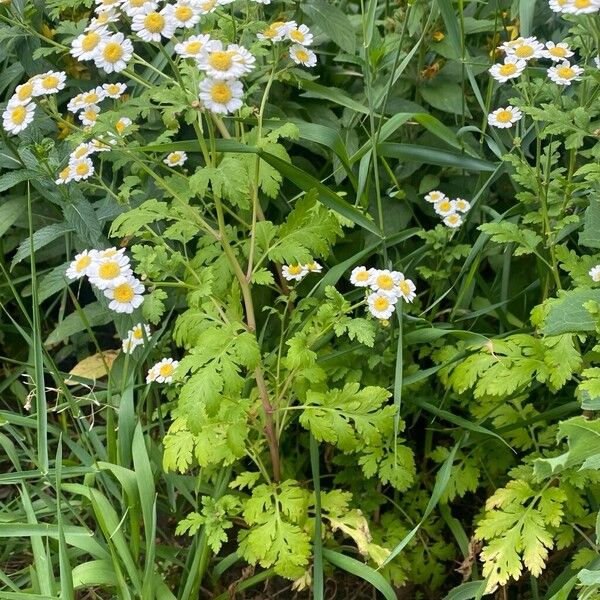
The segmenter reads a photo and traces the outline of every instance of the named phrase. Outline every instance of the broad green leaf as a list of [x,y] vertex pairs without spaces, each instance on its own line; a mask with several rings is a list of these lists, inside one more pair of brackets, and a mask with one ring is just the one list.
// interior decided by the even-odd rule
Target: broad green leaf
[[565,333],[572,333],[594,331],[596,327],[596,318],[584,307],[585,303],[592,301],[600,303],[600,289],[576,289],[560,293],[559,297],[547,301],[545,306],[546,312],[541,328],[544,335],[557,335]]
[[356,49],[356,37],[352,24],[344,12],[333,4],[324,0],[312,0],[300,5],[301,10],[312,19],[315,25],[325,33],[341,48],[350,54],[354,54]]
[[591,196],[589,205],[585,212],[584,219],[584,226],[579,236],[579,243],[591,248],[600,248],[600,200],[594,196]]
[[114,315],[104,306],[97,301],[86,306],[82,309],[84,316],[84,320],[78,311],[70,314],[62,321],[58,324],[45,341],[45,346],[50,346],[55,345],[67,339],[72,335],[86,329],[87,325],[91,327],[99,325],[105,325],[114,319]]

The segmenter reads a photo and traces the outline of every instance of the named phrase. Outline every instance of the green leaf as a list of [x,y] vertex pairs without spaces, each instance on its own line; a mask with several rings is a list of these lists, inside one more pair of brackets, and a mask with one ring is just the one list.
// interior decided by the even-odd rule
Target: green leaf
[[155,325],[159,323],[166,309],[164,302],[167,298],[167,294],[164,290],[157,288],[152,291],[148,294],[144,295],[144,301],[142,305],[142,312],[146,320]]
[[548,300],[545,304],[546,313],[543,319],[542,332],[546,335],[557,335],[565,333],[575,333],[595,330],[597,321],[591,313],[584,305],[589,302],[595,302],[600,303],[600,289],[577,289],[559,293],[558,298]]
[[140,206],[117,216],[113,222],[110,231],[110,237],[124,237],[134,235],[142,232],[144,227],[153,223],[170,217],[169,205],[165,202],[161,202],[155,199],[150,199],[141,204]]
[[27,211],[27,203],[26,198],[17,197],[15,198],[9,198],[0,205],[0,237],[4,235],[8,229]]
[[421,86],[419,89],[424,100],[432,107],[442,111],[457,114],[463,114],[464,110],[468,115],[468,109],[464,97],[462,86],[458,83],[433,81],[433,83]]
[[579,236],[579,243],[591,248],[600,248],[600,200],[593,196],[591,196],[589,205],[585,212],[583,220],[584,222],[584,226]]
[[308,3],[303,3],[299,6],[303,12],[310,17],[315,25],[325,33],[341,48],[350,54],[354,54],[356,50],[356,36],[351,22],[343,11],[334,5],[323,0],[312,0]]
[[15,254],[11,263],[11,268],[26,258],[30,257],[31,251],[31,242],[33,242],[33,251],[35,252],[62,237],[68,232],[73,231],[73,228],[68,224],[64,222],[45,226],[34,232],[31,237],[24,240],[19,246]]
[[505,221],[497,223],[489,223],[481,225],[479,229],[484,233],[491,236],[492,241],[500,244],[515,243],[517,246],[514,252],[515,256],[528,254],[536,252],[536,248],[542,243],[542,239],[538,234],[515,223]]

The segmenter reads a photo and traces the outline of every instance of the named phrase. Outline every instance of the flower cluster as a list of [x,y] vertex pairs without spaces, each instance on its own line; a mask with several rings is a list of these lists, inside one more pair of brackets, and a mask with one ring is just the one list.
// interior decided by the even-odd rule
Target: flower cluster
[[309,273],[318,273],[322,272],[323,266],[316,261],[311,262],[303,265],[297,264],[284,265],[282,268],[282,276],[289,281],[300,281]]
[[[505,83],[510,80],[518,78],[524,71],[529,61],[537,59],[550,59],[554,64],[547,69],[547,75],[554,82],[560,85],[569,86],[571,82],[580,80],[583,69],[577,65],[570,63],[567,59],[571,57],[573,53],[567,44],[563,42],[556,43],[548,41],[545,45],[538,41],[536,37],[518,38],[518,39],[503,43],[498,49],[506,54],[503,62],[494,64],[489,70],[490,74],[500,83]],[[506,128],[512,126],[505,124],[510,122],[511,116],[505,115],[506,121],[501,121]]]
[[171,383],[175,370],[180,362],[171,358],[163,358],[163,359],[150,368],[148,371],[146,379],[146,383],[158,382],[159,383]]
[[471,207],[470,203],[462,198],[450,199],[442,192],[435,190],[428,193],[424,198],[428,202],[432,204],[436,214],[443,218],[443,223],[448,227],[454,229],[459,227],[463,223],[463,219],[462,215],[467,213]]
[[133,276],[129,257],[125,255],[125,249],[111,248],[103,250],[86,250],[76,255],[66,271],[67,278],[74,280],[87,276],[91,284],[100,289],[110,301],[109,308],[118,313],[131,313],[142,304],[145,287],[138,279]]
[[600,11],[600,0],[550,0],[549,4],[551,9],[555,12],[578,15],[583,14],[591,14]]
[[151,338],[151,331],[150,326],[146,324],[138,323],[133,328],[128,331],[127,336],[122,342],[122,351],[127,354],[132,354],[136,348],[145,344],[145,342]]
[[276,21],[268,26],[265,30],[257,35],[258,39],[275,43],[285,41],[291,41],[292,45],[289,49],[289,56],[296,64],[300,64],[307,67],[314,67],[318,61],[315,53],[307,47],[313,43],[313,36],[308,27],[303,24],[299,25],[294,21]]
[[2,114],[4,130],[14,135],[26,129],[33,120],[35,111],[36,105],[33,99],[37,97],[55,94],[65,87],[66,76],[65,72],[49,71],[48,72],[34,76],[24,83],[17,86],[13,95],[8,102],[6,108]]
[[394,312],[397,302],[401,299],[409,303],[413,301],[416,296],[416,287],[412,280],[405,278],[404,274],[398,271],[380,270],[372,268],[368,269],[364,266],[354,268],[350,277],[350,282],[357,287],[369,288],[367,299],[368,309],[373,316],[384,321],[388,320]]

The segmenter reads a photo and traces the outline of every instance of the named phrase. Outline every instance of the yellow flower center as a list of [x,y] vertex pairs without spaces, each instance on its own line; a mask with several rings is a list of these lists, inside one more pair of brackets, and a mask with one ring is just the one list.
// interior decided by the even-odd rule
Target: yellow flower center
[[168,157],[169,162],[173,164],[178,162],[181,158],[181,154],[177,152],[172,152]]
[[496,116],[496,120],[501,123],[506,123],[510,122],[513,116],[512,112],[508,110],[502,110],[497,112]]
[[127,303],[134,299],[135,293],[132,286],[126,282],[115,287],[114,292],[114,299],[121,303]]
[[42,80],[42,87],[45,89],[54,89],[58,85],[60,81],[59,78],[53,75],[45,76]]
[[518,71],[517,66],[513,63],[506,63],[502,65],[501,65],[499,69],[499,71],[500,75],[505,76],[509,76],[514,74]]
[[122,133],[125,129],[127,126],[128,125],[124,122],[120,120],[121,121],[118,121],[115,127],[118,133]]
[[309,55],[307,51],[303,50],[297,50],[296,52],[296,56],[299,61],[303,62],[307,62],[309,59]]
[[174,370],[172,363],[165,363],[160,366],[159,371],[160,376],[167,377],[171,376],[173,374]]
[[77,260],[75,266],[75,271],[80,272],[87,268],[91,263],[91,257],[88,255],[86,255]]
[[457,223],[459,219],[459,216],[455,214],[452,214],[447,217],[449,222],[452,224]]
[[91,51],[96,48],[96,47],[100,41],[101,37],[97,32],[93,31],[83,36],[82,40],[81,45],[83,51],[87,52]]
[[302,267],[299,265],[289,265],[288,267],[288,271],[290,275],[299,275],[302,271]]
[[89,110],[91,111],[85,111],[84,114],[86,120],[92,121],[96,121],[97,119],[97,113],[93,111]]
[[210,11],[214,8],[216,4],[216,0],[209,0],[206,2],[204,2],[199,5],[201,9],[202,10],[206,12]]
[[19,91],[17,92],[17,96],[20,101],[23,101],[30,97],[33,91],[33,83],[29,82],[26,83],[22,85],[21,84]]
[[309,271],[313,271],[317,269],[317,266],[315,262],[312,262],[307,264],[307,267]]
[[515,55],[519,58],[526,59],[524,58],[529,58],[534,55],[534,50],[532,46],[527,45],[524,45],[517,47],[515,51]]
[[142,339],[143,337],[143,332],[142,328],[137,328],[133,330],[133,338],[138,339]]
[[442,194],[438,192],[434,192],[430,193],[430,199],[435,202],[436,202],[442,198]]
[[271,24],[263,33],[264,36],[268,38],[272,38],[278,35],[280,29],[284,24],[285,23],[281,22],[278,21]]
[[101,254],[102,258],[109,258],[116,255],[117,254],[117,250],[113,248],[109,249],[103,250]]
[[85,157],[88,151],[87,147],[83,146],[81,147],[76,149],[73,153],[73,157],[77,159],[79,159]]
[[130,0],[129,5],[133,8],[138,8],[143,6],[148,0]]
[[122,58],[123,54],[123,50],[120,44],[116,42],[108,42],[104,48],[103,52],[103,56],[106,61],[110,63],[115,63]]
[[389,290],[393,289],[394,285],[394,280],[390,275],[386,274],[382,274],[376,277],[376,282],[377,286],[381,289]]
[[185,47],[185,51],[188,53],[193,54],[197,54],[202,48],[202,43],[198,41],[191,41],[193,42],[188,42]]
[[121,91],[120,90],[119,86],[116,84],[109,84],[106,88],[107,93],[111,95],[117,94]]
[[374,308],[378,311],[384,311],[388,309],[390,305],[390,301],[384,296],[378,296],[373,303]]
[[190,6],[182,5],[184,6],[179,6],[175,8],[174,13],[175,18],[180,21],[184,22],[190,20],[193,16],[193,11]]
[[59,178],[63,180],[64,180],[69,176],[70,172],[70,168],[67,166],[66,168],[62,170],[59,174]]
[[95,104],[99,99],[98,94],[94,92],[90,92],[85,94],[84,94],[82,98],[82,101],[87,104]]
[[13,123],[17,125],[21,125],[24,121],[27,115],[27,111],[25,107],[21,106],[17,106],[12,110],[11,115],[11,119]]
[[147,15],[144,20],[144,25],[145,29],[151,33],[160,33],[164,28],[165,24],[165,20],[163,16],[156,12],[152,12]]
[[449,211],[451,208],[451,204],[449,200],[442,200],[438,205],[438,209],[444,212],[447,211]]
[[211,67],[217,70],[221,71],[225,71],[231,68],[232,64],[232,57],[230,52],[224,51],[217,51],[210,54],[208,61]]
[[566,56],[567,52],[565,48],[557,46],[556,46],[549,49],[549,53],[553,56],[555,56],[561,58]]
[[400,290],[404,295],[408,295],[411,293],[411,289],[409,285],[406,280],[402,280],[398,285],[398,286]]
[[370,274],[366,270],[364,271],[359,271],[356,275],[355,280],[363,282],[368,280],[370,276]]
[[89,172],[89,166],[88,164],[84,162],[77,165],[75,169],[77,175],[79,176],[83,176],[88,174]]
[[570,67],[558,67],[557,69],[557,73],[561,79],[569,79],[574,78],[576,74],[574,70]]
[[[118,263],[113,261],[109,261],[101,264],[98,270],[98,275],[100,279],[107,280],[113,279],[117,277],[121,274],[121,269]],[[115,290],[115,298],[116,296],[116,288]]]
[[305,36],[300,30],[296,29],[292,30],[289,34],[291,38],[295,41],[299,43],[301,43],[305,40]]
[[216,82],[212,87],[210,93],[212,100],[216,103],[221,104],[225,104],[231,100],[232,96],[232,92],[227,83],[223,82]]
[[591,0],[575,0],[574,4],[575,8],[580,9],[586,8],[590,7],[592,3]]

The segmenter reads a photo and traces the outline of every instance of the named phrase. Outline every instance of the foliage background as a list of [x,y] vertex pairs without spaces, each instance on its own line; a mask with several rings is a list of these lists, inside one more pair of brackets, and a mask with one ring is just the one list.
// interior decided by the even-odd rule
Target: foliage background
[[[281,12],[308,24],[319,37],[317,70],[288,69],[272,79],[262,115],[248,109],[231,129],[237,140],[242,127],[255,153],[217,138],[220,174],[230,183],[261,159],[260,203],[278,241],[279,254],[259,245],[268,265],[323,256],[326,271],[291,290],[274,287],[273,265],[253,281],[257,333],[270,386],[280,368],[292,373],[290,397],[314,408],[280,420],[281,485],[260,480],[249,454],[270,465],[256,395],[245,389],[244,403],[212,405],[197,424],[182,423],[181,415],[198,415],[207,374],[175,388],[146,387],[144,365],[159,357],[196,348],[220,348],[224,339],[237,340],[226,365],[246,382],[257,361],[254,342],[246,344],[240,294],[221,252],[190,233],[188,205],[213,221],[216,183],[206,179],[200,154],[192,158],[185,177],[162,173],[159,181],[148,166],[172,149],[197,150],[189,101],[159,74],[168,66],[163,54],[150,47],[135,71],[150,87],[137,86],[118,113],[137,123],[129,147],[105,159],[101,183],[61,190],[54,183],[56,170],[81,134],[42,115],[18,138],[2,137],[0,191],[2,338],[0,572],[3,598],[228,598],[227,584],[237,593],[294,594],[283,575],[319,598],[322,576],[370,597],[372,585],[385,597],[471,599],[488,592],[503,598],[593,598],[598,592],[598,426],[593,419],[598,400],[598,292],[586,274],[598,260],[598,73],[557,99],[538,66],[522,90],[496,86],[487,73],[499,42],[534,33],[541,39],[569,39],[588,60],[598,48],[598,21],[561,19],[542,2],[329,2],[312,0],[244,12],[241,40],[250,46],[256,32]],[[107,311],[87,288],[68,287],[63,271],[77,249],[116,244],[128,245],[142,272],[157,282],[144,304],[144,317],[156,326],[152,342],[132,364],[122,354],[114,362],[109,379],[66,386],[67,373],[86,356],[116,348],[131,323]],[[85,3],[56,0],[47,3],[18,1],[2,8],[0,90],[7,100],[22,79],[53,67],[68,71],[70,87],[56,99],[58,112],[76,91],[103,82],[97,72],[73,61],[64,49],[89,15]],[[358,265],[400,268],[418,283],[419,298],[386,327],[362,318],[359,295],[348,283],[349,270]],[[434,188],[469,199],[474,207],[462,228],[451,236],[422,197]],[[227,224],[237,256],[247,257],[245,227],[251,211],[243,192],[223,184]],[[528,119],[516,138],[487,130],[487,113],[514,97]],[[281,513],[291,532],[275,558],[259,554],[273,543],[272,534],[248,541],[264,524],[262,516]],[[209,328],[201,315],[211,294],[223,306],[231,327]],[[270,74],[262,70],[248,93],[248,105],[258,107]],[[326,404],[344,423],[333,424],[313,407]],[[225,16],[210,23],[233,36]],[[167,285],[174,270],[181,287]],[[264,117],[262,138],[255,126]],[[189,359],[188,369],[205,368]]]

